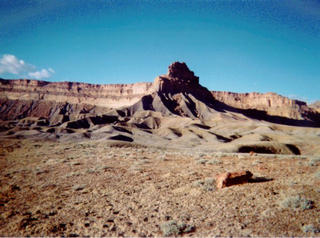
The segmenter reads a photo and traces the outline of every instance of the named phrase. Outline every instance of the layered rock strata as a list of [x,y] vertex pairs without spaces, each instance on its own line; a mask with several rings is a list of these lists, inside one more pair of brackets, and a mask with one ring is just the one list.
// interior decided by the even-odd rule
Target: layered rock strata
[[294,119],[303,120],[304,118],[304,114],[311,110],[310,109],[305,102],[297,100],[290,99],[277,94],[271,92],[262,94],[254,92],[250,93],[237,93],[221,91],[210,91],[215,99],[228,105],[236,108],[245,109],[254,109],[263,111],[267,112],[267,114],[275,116],[280,116]]
[[51,101],[61,103],[79,104],[83,103],[91,105],[111,108],[115,108],[132,105],[136,102],[143,96],[151,92],[152,83],[119,84],[112,84],[104,85],[70,82],[50,82],[24,79],[16,80],[8,80],[0,79],[0,99],[18,100],[38,100]]
[[169,66],[168,73],[160,76],[155,79],[153,83],[118,84],[101,85],[71,82],[50,82],[24,79],[18,80],[8,80],[0,79],[0,119],[5,120],[27,117],[29,116],[50,118],[54,116],[56,121],[65,114],[74,119],[81,118],[90,112],[90,115],[106,113],[109,109],[120,109],[128,106],[131,115],[138,110],[149,110],[158,111],[165,114],[172,113],[184,116],[203,119],[210,114],[212,108],[222,110],[229,107],[235,109],[238,113],[242,110],[258,110],[272,116],[278,116],[296,120],[307,120],[316,121],[320,120],[318,109],[308,107],[305,102],[294,100],[272,93],[260,94],[262,93],[238,93],[215,91],[209,91],[204,87],[199,84],[199,77],[195,76],[193,71],[190,70],[185,63],[175,62]]

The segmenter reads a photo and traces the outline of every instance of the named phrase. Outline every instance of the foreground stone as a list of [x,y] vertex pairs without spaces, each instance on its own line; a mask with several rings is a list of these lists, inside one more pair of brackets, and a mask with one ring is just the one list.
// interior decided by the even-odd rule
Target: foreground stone
[[238,172],[230,172],[219,174],[216,178],[216,185],[218,189],[234,185],[246,183],[248,182],[251,177],[252,179],[253,174],[249,171],[240,171]]

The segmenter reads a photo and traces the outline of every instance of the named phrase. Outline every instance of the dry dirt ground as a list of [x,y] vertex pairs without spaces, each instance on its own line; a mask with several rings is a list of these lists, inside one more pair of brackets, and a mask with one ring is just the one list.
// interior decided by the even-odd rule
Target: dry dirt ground
[[[65,142],[7,139],[2,139],[0,147],[0,236],[7,236],[320,236],[320,157],[315,156],[238,154],[203,152],[192,149],[180,150],[145,147],[122,143],[111,144],[103,140],[87,140],[75,143]],[[214,177],[221,172],[249,170],[254,174],[254,178],[250,183],[228,187],[220,190],[215,189]]]

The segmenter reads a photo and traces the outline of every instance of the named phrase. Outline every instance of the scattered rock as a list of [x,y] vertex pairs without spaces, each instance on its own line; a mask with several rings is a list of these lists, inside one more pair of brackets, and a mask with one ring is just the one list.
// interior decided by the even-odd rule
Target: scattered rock
[[219,174],[216,178],[216,185],[218,189],[219,189],[230,186],[240,184],[247,183],[249,180],[253,175],[250,171],[240,171],[238,172],[230,172]]

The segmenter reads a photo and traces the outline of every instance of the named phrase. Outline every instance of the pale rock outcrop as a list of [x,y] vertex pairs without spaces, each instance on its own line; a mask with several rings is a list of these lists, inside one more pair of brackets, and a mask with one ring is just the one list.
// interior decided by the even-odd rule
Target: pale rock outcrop
[[24,79],[18,80],[8,80],[0,79],[0,99],[19,100],[41,100],[74,104],[85,104],[111,108],[115,108],[132,105],[136,102],[143,96],[151,92],[152,83],[119,84],[102,85],[72,82],[50,82]]

